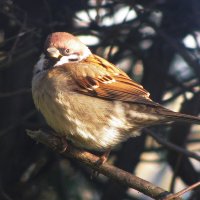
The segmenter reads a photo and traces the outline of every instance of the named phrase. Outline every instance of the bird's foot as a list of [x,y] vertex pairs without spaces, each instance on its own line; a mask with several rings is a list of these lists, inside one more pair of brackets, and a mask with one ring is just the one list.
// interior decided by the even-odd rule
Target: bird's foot
[[60,153],[64,153],[66,150],[68,146],[68,145],[66,137],[60,137],[61,142],[61,146],[59,151]]
[[[104,164],[107,160],[109,156],[111,150],[109,150],[111,149],[107,150],[104,154],[100,156],[98,160],[95,162],[95,166],[99,167],[100,166]],[[94,169],[92,172],[91,177],[92,180],[94,177],[98,177],[99,173],[99,172]]]
[[105,163],[107,160],[109,156],[111,150],[109,150],[111,149],[107,150],[104,154],[100,156],[98,160],[97,160],[95,164],[97,165],[95,166],[99,166]]

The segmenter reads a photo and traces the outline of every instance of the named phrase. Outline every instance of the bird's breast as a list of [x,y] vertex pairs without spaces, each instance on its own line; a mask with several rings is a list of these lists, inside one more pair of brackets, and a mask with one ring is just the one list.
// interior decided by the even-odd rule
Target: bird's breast
[[104,150],[111,148],[127,138],[126,130],[127,132],[132,126],[126,119],[125,109],[121,102],[115,101],[107,101],[99,98],[91,97],[71,91],[69,85],[71,85],[70,79],[62,81],[61,77],[54,78],[45,76],[39,79],[33,79],[32,89],[34,102],[36,106],[44,116],[48,124],[55,130],[57,135],[64,136],[76,145],[87,149]]

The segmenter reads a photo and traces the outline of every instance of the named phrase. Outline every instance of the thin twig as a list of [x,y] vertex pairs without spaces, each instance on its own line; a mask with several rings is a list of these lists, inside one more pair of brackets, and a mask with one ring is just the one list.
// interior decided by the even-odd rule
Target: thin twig
[[164,198],[163,200],[172,200],[176,199],[176,198],[181,196],[187,192],[192,190],[197,187],[200,186],[200,181],[196,183],[178,192],[174,194],[169,195],[169,196]]
[[162,138],[158,136],[150,130],[148,129],[143,130],[149,135],[155,139],[158,143],[163,145],[169,149],[180,153],[192,158],[196,159],[196,160],[200,161],[200,156],[199,156],[196,154],[192,152],[182,148],[171,143],[162,139]]
[[101,20],[101,15],[100,10],[102,2],[102,0],[96,0],[96,8],[95,6],[96,11],[96,15],[95,20],[97,24],[99,24]]
[[[58,153],[67,158],[70,157],[80,162],[94,170],[98,172],[127,187],[130,187],[135,189],[143,193],[152,198],[157,199],[161,199],[167,195],[169,195],[169,192],[161,188],[156,186],[149,182],[131,174],[120,169],[107,163],[107,162],[101,165],[96,164],[99,159],[100,158],[88,152],[81,150],[78,149],[69,144],[67,147],[66,151],[62,152],[61,151],[63,148],[63,144],[61,139],[53,135],[40,130],[38,131],[33,131],[27,130],[27,133],[30,137],[38,142],[45,144],[47,146]],[[177,198],[177,200],[181,200],[181,198]]]
[[165,33],[166,32],[158,28],[152,23],[148,21],[149,25],[152,26],[159,36],[167,42],[170,46],[176,50],[177,54],[178,52],[180,56],[181,54],[181,56],[189,65],[193,67],[194,72],[198,74],[199,76],[200,72],[200,68],[199,66],[200,66],[196,58],[196,60],[195,60],[182,44],[180,43],[176,40]]
[[183,155],[184,154],[179,154],[177,160],[175,167],[173,171],[173,175],[170,185],[170,189],[169,190],[172,194],[174,191],[175,186],[177,175],[178,170],[179,170]]
[[143,8],[141,9],[136,6],[134,6],[135,11],[137,11],[138,17],[137,17],[141,22],[146,23],[154,29],[158,35],[174,49],[191,67],[193,67],[194,72],[196,72],[199,76],[200,72],[200,66],[197,59],[194,59],[190,53],[187,50],[183,44],[172,37],[163,30],[160,28],[156,26],[156,24],[148,19],[149,10],[144,12],[144,10]]
[[15,40],[16,38],[26,36],[24,35],[29,34],[39,31],[35,28],[30,28],[28,29],[27,27],[27,29],[20,33],[16,35],[12,36],[8,38],[4,38],[6,39],[0,43],[0,48],[1,48],[6,44],[11,41]]
[[7,128],[0,130],[0,138],[5,135],[5,134],[9,132],[20,125],[21,124],[28,119],[35,115],[37,112],[36,110],[31,110],[31,111],[27,113],[21,118],[15,122],[14,122],[7,127]]
[[23,53],[22,53],[16,57],[12,59],[12,62],[5,62],[1,63],[0,67],[0,71],[3,70],[5,70],[11,67],[15,66],[16,63],[20,61],[25,59],[26,58],[30,56],[38,51],[38,49],[33,47],[32,49],[28,49],[23,51]]
[[0,98],[12,97],[18,95],[27,94],[25,93],[30,93],[31,91],[31,90],[27,88],[28,89],[24,88],[26,89],[20,89],[15,91],[3,93],[0,93]]
[[24,16],[24,20],[20,29],[15,40],[9,53],[8,60],[9,63],[12,59],[13,53],[14,55],[15,49],[16,49],[19,42],[21,38],[21,31],[22,33],[24,29],[25,30],[27,19],[27,15],[25,12]]

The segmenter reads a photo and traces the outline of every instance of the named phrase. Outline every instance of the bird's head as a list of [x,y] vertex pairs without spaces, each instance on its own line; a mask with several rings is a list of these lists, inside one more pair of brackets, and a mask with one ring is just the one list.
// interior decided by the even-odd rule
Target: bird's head
[[78,38],[71,34],[66,32],[54,32],[47,37],[44,47],[44,53],[41,57],[37,64],[36,63],[34,72],[40,72],[51,67],[73,62],[78,62],[85,59],[86,58],[92,54],[88,47],[81,42]]
[[91,53],[91,52],[87,46],[82,43],[79,39],[71,34],[64,32],[56,32],[49,35],[46,40],[44,49],[46,57],[50,59],[54,59],[57,61],[56,65],[59,65],[72,62],[77,62],[82,60],[88,57]]

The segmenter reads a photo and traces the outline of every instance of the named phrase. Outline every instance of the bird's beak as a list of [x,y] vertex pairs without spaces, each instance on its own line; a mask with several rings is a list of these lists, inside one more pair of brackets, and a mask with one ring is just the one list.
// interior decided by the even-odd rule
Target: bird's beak
[[60,58],[58,57],[62,56],[59,51],[59,50],[54,47],[51,47],[47,49],[47,53],[48,52],[50,57],[55,58]]

